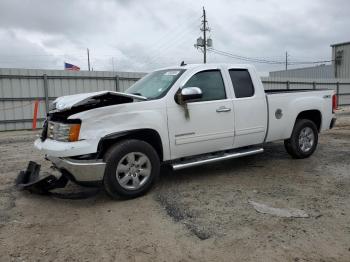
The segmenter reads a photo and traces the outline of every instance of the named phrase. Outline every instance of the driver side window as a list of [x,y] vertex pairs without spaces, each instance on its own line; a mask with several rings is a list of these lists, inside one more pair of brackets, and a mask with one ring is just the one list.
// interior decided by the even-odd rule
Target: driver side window
[[225,99],[226,97],[225,87],[220,70],[205,70],[207,71],[202,71],[197,73],[190,78],[187,82],[183,88],[188,87],[199,87],[202,91],[202,98],[198,101],[205,101],[218,100]]

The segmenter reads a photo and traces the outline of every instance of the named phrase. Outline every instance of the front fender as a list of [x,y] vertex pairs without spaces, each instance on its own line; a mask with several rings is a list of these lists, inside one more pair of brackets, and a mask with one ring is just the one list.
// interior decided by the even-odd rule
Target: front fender
[[[108,135],[128,131],[143,129],[151,129],[156,131],[159,135],[161,139],[163,150],[163,159],[167,161],[170,157],[170,154],[168,142],[167,122],[166,110],[162,107],[162,103],[153,103],[156,101],[149,101],[148,106],[146,102],[112,106],[99,108],[76,114],[71,116],[70,119],[81,119],[82,123],[79,138],[83,140],[91,140],[98,141],[102,138]],[[96,151],[97,149],[97,143],[96,145]]]

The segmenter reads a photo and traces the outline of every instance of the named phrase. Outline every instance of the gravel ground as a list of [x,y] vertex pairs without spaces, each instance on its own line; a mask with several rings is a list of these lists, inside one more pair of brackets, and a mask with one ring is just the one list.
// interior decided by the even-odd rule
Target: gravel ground
[[[264,154],[198,167],[176,172],[164,172],[156,187],[144,197],[127,201],[112,201],[102,192],[88,199],[76,200],[65,200],[53,197],[45,197],[17,191],[12,186],[18,171],[25,168],[29,160],[38,161],[48,167],[40,154],[32,146],[37,131],[0,132],[0,261],[225,261],[350,261],[350,110],[342,110],[338,115],[337,127],[320,135],[319,148],[311,158],[303,160],[292,160],[284,150],[283,143],[269,143]],[[285,218],[257,212],[247,201],[252,201],[280,208],[299,208],[308,214],[309,218]],[[67,190],[75,190],[75,186],[69,186]]]

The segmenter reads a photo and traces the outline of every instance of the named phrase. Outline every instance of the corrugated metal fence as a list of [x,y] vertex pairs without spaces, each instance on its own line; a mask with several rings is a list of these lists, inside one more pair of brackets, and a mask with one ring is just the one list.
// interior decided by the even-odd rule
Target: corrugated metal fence
[[329,79],[313,79],[291,78],[262,77],[262,81],[266,90],[281,89],[309,89],[313,90],[322,89],[331,89],[335,91],[337,95],[338,99],[338,106],[350,106],[350,79],[337,79],[333,78]]
[[[42,122],[46,114],[47,107],[52,100],[60,96],[87,92],[91,92],[104,90],[123,91],[125,90],[145,74],[141,73],[115,72],[90,72],[86,71],[74,72],[58,70],[6,69],[0,69],[0,131],[28,129],[32,128],[32,124],[34,105],[35,101],[39,101],[38,127],[42,127]],[[264,77],[262,79],[265,89],[315,89],[326,88],[335,90],[338,95],[339,106],[346,105],[350,105],[350,80],[322,79],[278,78]]]
[[0,69],[0,131],[11,130],[30,129],[32,126],[33,113],[35,101],[39,100],[38,123],[38,127],[40,127],[45,116],[50,101],[60,96],[88,92],[100,91],[104,90],[123,91],[133,84],[145,74],[143,73],[115,72],[108,72],[84,71],[76,72],[57,70],[10,69]]

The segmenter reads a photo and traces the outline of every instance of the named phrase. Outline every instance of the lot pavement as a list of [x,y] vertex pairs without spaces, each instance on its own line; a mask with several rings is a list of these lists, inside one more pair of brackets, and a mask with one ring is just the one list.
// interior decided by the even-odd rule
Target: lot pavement
[[[0,261],[230,261],[350,261],[350,110],[344,110],[339,114],[337,127],[320,135],[319,147],[311,158],[302,160],[292,160],[284,150],[283,143],[269,143],[264,154],[198,167],[176,172],[164,172],[155,188],[144,197],[127,201],[112,201],[102,192],[88,199],[70,200],[34,195],[14,189],[13,182],[19,170],[25,168],[29,160],[34,160],[49,166],[32,146],[37,131],[0,132]],[[275,208],[296,208],[308,213],[308,218],[289,218],[256,212],[249,200]],[[66,190],[73,190],[77,188],[72,185]]]

